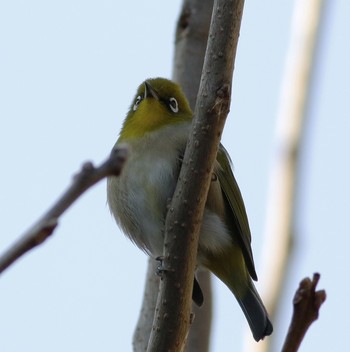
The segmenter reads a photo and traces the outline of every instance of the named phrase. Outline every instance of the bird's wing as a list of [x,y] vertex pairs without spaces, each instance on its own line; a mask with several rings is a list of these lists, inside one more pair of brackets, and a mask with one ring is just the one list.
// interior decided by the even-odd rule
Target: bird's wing
[[247,216],[242,196],[232,171],[230,158],[225,148],[220,144],[217,156],[217,162],[214,171],[220,183],[223,192],[230,207],[229,217],[230,217],[235,228],[233,231],[233,235],[239,236],[239,241],[241,244],[242,250],[249,273],[254,280],[257,280],[257,275],[255,269],[251,245],[251,235]]

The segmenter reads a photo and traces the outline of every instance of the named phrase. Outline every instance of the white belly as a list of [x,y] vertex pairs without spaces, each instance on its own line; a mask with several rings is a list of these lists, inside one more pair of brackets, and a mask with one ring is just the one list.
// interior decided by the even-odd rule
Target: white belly
[[179,164],[176,155],[161,156],[145,152],[138,157],[132,154],[126,163],[122,173],[117,179],[116,177],[108,179],[108,202],[112,212],[121,228],[135,244],[148,253],[155,257],[163,254],[164,223],[168,204],[170,202],[176,184]]
[[[171,140],[175,136],[171,134],[166,143],[157,146],[159,139],[151,137],[146,143],[131,145],[130,155],[119,177],[110,177],[107,182],[108,192],[108,204],[117,222],[127,236],[140,248],[154,257],[163,255],[164,231],[164,224],[168,206],[171,200],[176,184],[180,167],[179,150],[172,143],[179,145],[179,140]],[[231,242],[229,233],[222,219],[212,211],[205,210],[199,242],[199,252],[198,261],[202,261],[202,255],[208,251],[213,252],[223,251]],[[183,150],[186,141],[182,140]]]

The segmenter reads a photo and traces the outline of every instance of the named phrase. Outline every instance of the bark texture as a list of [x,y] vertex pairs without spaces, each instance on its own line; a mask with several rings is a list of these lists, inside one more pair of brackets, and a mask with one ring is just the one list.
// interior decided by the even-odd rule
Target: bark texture
[[180,351],[184,349],[186,339],[192,319],[191,312],[191,298],[199,232],[208,191],[211,180],[212,171],[226,118],[229,111],[233,70],[243,9],[244,1],[224,0],[216,0],[214,3],[208,42],[195,110],[192,130],[185,153],[180,175],[172,201],[167,215],[165,229],[164,260],[165,274],[160,286],[153,326],[147,351]]

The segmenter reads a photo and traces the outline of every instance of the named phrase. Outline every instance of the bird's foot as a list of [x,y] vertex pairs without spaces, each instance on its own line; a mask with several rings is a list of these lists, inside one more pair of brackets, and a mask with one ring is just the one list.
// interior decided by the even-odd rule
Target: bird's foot
[[154,259],[159,262],[159,265],[157,266],[156,273],[160,278],[163,278],[163,274],[167,272],[168,271],[164,266],[164,256],[159,256]]

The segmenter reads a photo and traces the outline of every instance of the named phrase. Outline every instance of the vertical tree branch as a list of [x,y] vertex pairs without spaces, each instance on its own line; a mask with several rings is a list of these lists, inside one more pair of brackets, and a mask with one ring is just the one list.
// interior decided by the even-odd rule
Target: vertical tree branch
[[[173,71],[173,79],[181,85],[193,111],[195,106],[206,49],[213,6],[213,0],[184,0],[180,16],[178,21],[176,30],[175,51]],[[192,303],[192,310],[195,317],[188,336],[186,347],[186,352],[195,352],[199,351],[204,352],[209,351],[209,346],[212,315],[212,293],[210,275],[209,271],[205,270],[197,272],[197,277],[202,289],[205,300],[203,307],[198,307]]]
[[[179,83],[183,89],[192,109],[194,109],[203,65],[208,36],[213,4],[213,0],[184,0],[180,15],[176,27],[175,50],[173,69],[173,80]],[[153,321],[159,287],[159,277],[155,275],[158,264],[151,257],[148,261],[148,268],[147,272],[142,306],[133,337],[133,347],[134,351],[146,351]],[[199,351],[203,352],[208,351],[211,323],[212,308],[210,275],[208,271],[202,271],[197,275],[205,298],[205,303],[203,307],[199,308],[194,304],[192,308],[196,317],[192,326],[187,343],[186,352]]]
[[[260,271],[263,284],[261,291],[262,297],[271,316],[272,320],[275,316],[284,280],[290,254],[293,237],[295,214],[295,200],[297,192],[297,183],[299,154],[301,147],[302,137],[305,125],[307,105],[311,87],[312,69],[315,65],[315,52],[320,26],[323,0],[312,0],[308,1],[298,0],[295,6],[291,35],[291,39],[283,81],[277,120],[276,140],[275,153],[270,178],[270,186],[267,210],[267,216],[263,254],[263,265]],[[258,344],[253,343],[247,336],[245,351],[269,351],[271,339],[267,339]]]
[[243,9],[244,0],[216,0],[214,4],[208,43],[195,111],[192,132],[189,139],[176,189],[167,215],[164,251],[164,266],[167,270],[161,282],[157,305],[148,351],[179,351],[183,350],[191,319],[191,298],[199,232],[207,195],[211,179],[212,170],[226,117],[229,110],[234,58],[235,58]]
[[213,8],[213,0],[184,0],[180,16],[176,27],[175,50],[173,70],[173,79],[180,84],[189,102],[192,109],[194,110],[197,97],[207,43],[212,12]]
[[156,275],[157,267],[160,264],[150,257],[148,260],[148,265],[145,284],[143,299],[139,316],[135,329],[133,337],[133,351],[136,352],[146,351],[148,345],[149,337],[151,333],[156,305],[159,288],[159,276]]

